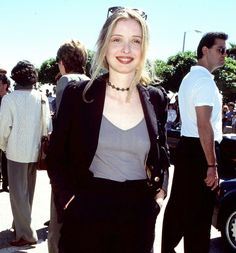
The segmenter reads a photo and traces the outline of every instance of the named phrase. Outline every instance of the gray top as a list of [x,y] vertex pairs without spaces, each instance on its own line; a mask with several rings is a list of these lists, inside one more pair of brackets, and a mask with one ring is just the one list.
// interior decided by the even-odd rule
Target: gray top
[[89,78],[84,74],[65,74],[58,80],[56,88],[56,111],[58,112],[60,105],[62,97],[64,90],[69,83],[69,82],[74,81],[78,81],[89,80]]
[[145,169],[145,165],[147,157],[150,147],[150,141],[145,120],[144,119],[134,127],[127,130],[123,130],[119,128],[114,125],[104,116],[103,116],[101,124],[98,146],[94,158],[90,167],[90,171],[92,171],[95,177],[108,179],[121,182],[128,180],[139,180],[147,178]]

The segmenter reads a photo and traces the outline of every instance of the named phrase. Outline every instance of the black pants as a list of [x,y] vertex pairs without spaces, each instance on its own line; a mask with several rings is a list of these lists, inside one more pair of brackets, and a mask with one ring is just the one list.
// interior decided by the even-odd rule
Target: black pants
[[59,245],[59,253],[75,253],[73,252],[87,253],[148,253],[152,252],[154,237],[156,217],[160,210],[148,188],[145,180],[127,181],[123,183],[102,179],[93,179],[88,188],[80,193],[66,210]]
[[210,188],[206,186],[204,181],[207,171],[207,164],[204,153],[198,138],[192,138],[182,137],[178,145],[176,154],[175,167],[171,193],[164,215],[162,237],[162,253],[173,253],[175,248],[184,236],[184,253],[208,253],[209,251],[210,235],[211,223],[215,199],[215,192],[212,192]]
[[8,188],[8,181],[7,166],[7,159],[5,153],[1,151],[0,152],[2,152],[1,157],[1,162],[2,178],[2,188],[3,190],[7,190]]

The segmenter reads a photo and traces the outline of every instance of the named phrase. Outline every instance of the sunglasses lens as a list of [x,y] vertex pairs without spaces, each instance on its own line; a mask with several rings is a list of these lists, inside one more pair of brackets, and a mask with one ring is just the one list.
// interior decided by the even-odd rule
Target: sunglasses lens
[[225,48],[218,48],[218,50],[221,55],[228,54],[228,50]]
[[123,7],[117,6],[116,7],[112,7],[108,9],[108,14],[110,12],[112,14],[118,10],[123,9]]
[[[115,13],[116,11],[121,10],[126,8],[120,6],[116,6],[114,7],[110,7],[108,10],[107,14],[107,18],[111,15]],[[144,11],[137,9],[132,9],[137,12],[138,12],[140,16],[144,18],[145,20],[147,19],[147,15]]]

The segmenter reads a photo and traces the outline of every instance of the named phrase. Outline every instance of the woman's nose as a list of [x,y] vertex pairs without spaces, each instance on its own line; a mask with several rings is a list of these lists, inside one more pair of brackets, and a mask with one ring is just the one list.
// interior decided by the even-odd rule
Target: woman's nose
[[122,50],[122,52],[127,53],[131,52],[130,51],[130,44],[128,42],[124,42]]

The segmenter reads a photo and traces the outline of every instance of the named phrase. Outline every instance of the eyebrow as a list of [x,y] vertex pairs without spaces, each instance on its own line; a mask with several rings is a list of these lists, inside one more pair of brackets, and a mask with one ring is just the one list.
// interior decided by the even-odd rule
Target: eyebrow
[[[124,37],[123,36],[125,35],[119,34],[112,34],[111,37],[116,36]],[[142,38],[142,36],[140,35],[130,35],[133,37]]]

